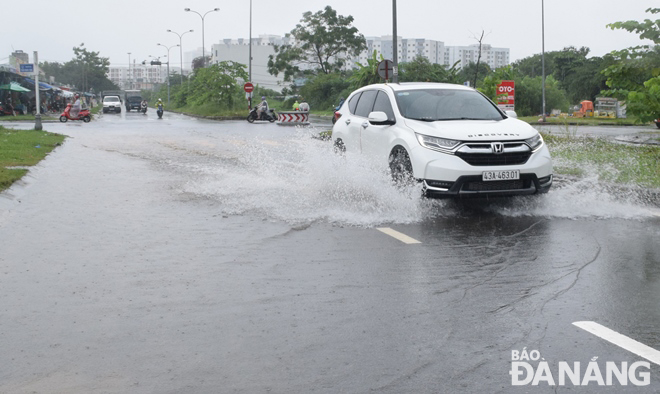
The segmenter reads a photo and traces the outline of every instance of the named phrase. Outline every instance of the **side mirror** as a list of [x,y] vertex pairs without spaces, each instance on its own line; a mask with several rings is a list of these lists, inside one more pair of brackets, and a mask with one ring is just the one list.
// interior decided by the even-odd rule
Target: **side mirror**
[[395,124],[395,121],[389,119],[386,113],[381,111],[374,111],[369,114],[368,119],[371,124],[376,125],[391,125]]
[[508,110],[504,112],[508,117],[512,118],[517,119],[518,117],[516,112],[512,110]]

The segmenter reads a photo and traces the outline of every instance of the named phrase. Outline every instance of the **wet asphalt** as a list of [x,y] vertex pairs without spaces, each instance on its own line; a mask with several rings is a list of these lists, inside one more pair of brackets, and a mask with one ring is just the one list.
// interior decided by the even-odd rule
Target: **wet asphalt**
[[[512,352],[537,350],[549,365],[557,384],[559,362],[582,363],[581,377],[595,356],[604,376],[607,362],[629,365],[644,358],[575,326],[573,322],[592,321],[660,351],[660,211],[654,206],[612,194],[587,181],[561,184],[544,197],[493,201],[425,202],[378,187],[379,178],[359,165],[345,169],[333,161],[329,144],[309,137],[328,126],[321,124],[311,131],[268,124],[206,121],[168,113],[159,121],[152,110],[147,114],[103,115],[91,123],[47,124],[46,130],[69,135],[67,141],[0,198],[0,393],[397,393],[660,392],[660,365],[650,361],[648,385],[563,384],[512,385]],[[408,244],[377,229],[390,228],[417,241]]]

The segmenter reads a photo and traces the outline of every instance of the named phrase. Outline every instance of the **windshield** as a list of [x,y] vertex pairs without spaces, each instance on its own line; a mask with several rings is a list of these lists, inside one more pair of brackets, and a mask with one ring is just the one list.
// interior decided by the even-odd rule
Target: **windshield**
[[401,114],[406,118],[425,121],[470,120],[503,120],[503,116],[493,104],[478,92],[471,90],[445,89],[426,89],[420,90],[401,91],[396,93],[396,100]]
[[106,102],[119,102],[119,98],[115,97],[108,97],[103,100]]

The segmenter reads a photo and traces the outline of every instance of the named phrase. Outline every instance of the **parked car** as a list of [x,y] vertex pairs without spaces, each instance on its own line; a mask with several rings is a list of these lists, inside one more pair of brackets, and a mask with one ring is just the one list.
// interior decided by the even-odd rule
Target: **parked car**
[[353,92],[337,114],[337,120],[333,128],[332,137],[336,150],[362,152],[388,165],[395,183],[420,182],[425,195],[431,197],[452,197],[542,194],[550,190],[553,180],[552,159],[541,135],[530,125],[517,119],[514,111],[503,112],[488,98],[474,89],[460,85],[429,83],[372,84]]
[[117,96],[105,96],[103,99],[103,113],[113,112],[117,113],[120,113],[122,104],[120,98]]

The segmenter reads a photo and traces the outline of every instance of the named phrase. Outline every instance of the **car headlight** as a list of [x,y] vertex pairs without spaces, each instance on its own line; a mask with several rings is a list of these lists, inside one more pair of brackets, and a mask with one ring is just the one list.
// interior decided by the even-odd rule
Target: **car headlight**
[[461,143],[459,141],[429,136],[421,134],[416,134],[417,139],[421,145],[427,148],[437,150],[450,150],[454,148]]
[[538,132],[536,135],[530,138],[525,140],[525,143],[530,146],[532,150],[535,150],[541,146],[543,142],[542,136]]

